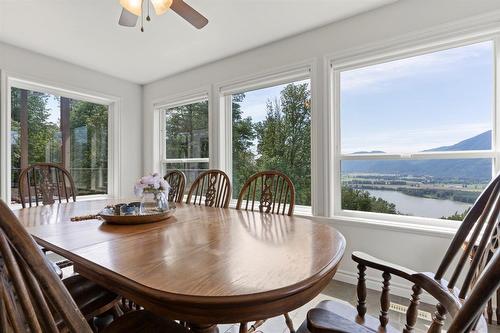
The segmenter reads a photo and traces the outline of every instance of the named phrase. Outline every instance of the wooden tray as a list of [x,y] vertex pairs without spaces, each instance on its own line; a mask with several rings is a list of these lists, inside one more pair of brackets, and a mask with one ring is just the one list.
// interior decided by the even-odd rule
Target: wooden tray
[[174,215],[175,211],[175,207],[171,207],[168,211],[162,212],[157,212],[153,211],[145,213],[138,215],[115,215],[112,210],[107,208],[101,211],[98,215],[101,219],[108,223],[113,224],[127,225],[151,223],[164,221]]

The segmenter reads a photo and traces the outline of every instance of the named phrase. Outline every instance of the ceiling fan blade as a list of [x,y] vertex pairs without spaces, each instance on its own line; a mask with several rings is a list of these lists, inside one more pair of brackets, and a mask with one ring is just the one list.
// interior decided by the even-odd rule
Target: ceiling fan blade
[[191,24],[198,29],[202,28],[208,24],[208,19],[182,0],[174,0],[170,8],[175,12],[186,20]]
[[119,19],[119,25],[127,27],[135,27],[138,20],[138,16],[130,12],[125,9],[122,9],[122,12]]

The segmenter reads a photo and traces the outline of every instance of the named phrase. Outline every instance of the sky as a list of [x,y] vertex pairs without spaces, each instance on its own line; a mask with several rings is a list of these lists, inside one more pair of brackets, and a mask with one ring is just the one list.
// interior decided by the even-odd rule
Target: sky
[[[391,153],[410,153],[453,144],[486,131],[492,129],[493,91],[494,84],[493,77],[493,42],[485,42],[475,44],[347,71],[341,73],[341,145],[343,154],[361,151],[383,151]],[[266,101],[278,98],[284,85],[246,92],[242,105],[243,117],[250,116],[254,122],[262,121],[266,114]]]
[[[245,92],[245,98],[242,103],[240,103],[243,114],[243,118],[250,116],[254,122],[259,122],[264,120],[267,112],[266,108],[266,104],[268,100],[274,101],[277,98],[279,101],[280,93],[285,87],[289,83],[271,87]],[[301,80],[303,81],[292,82],[295,84],[301,84],[311,81],[309,80]]]
[[341,73],[341,145],[343,154],[361,151],[383,151],[393,153],[410,153],[453,144],[491,129],[494,94],[494,80],[493,43],[485,42],[366,67]]

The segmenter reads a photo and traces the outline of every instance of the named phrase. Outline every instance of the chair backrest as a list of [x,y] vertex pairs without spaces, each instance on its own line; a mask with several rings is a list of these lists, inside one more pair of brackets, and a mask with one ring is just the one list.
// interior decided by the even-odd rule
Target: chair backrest
[[454,317],[447,331],[449,333],[460,333],[472,331],[473,327],[476,326],[476,332],[487,332],[486,321],[482,318],[483,309],[490,298],[500,287],[500,251],[497,251],[490,259],[484,270],[472,289],[470,294],[458,312]]
[[[447,287],[453,290],[460,278],[463,274],[464,279],[461,287],[459,297],[463,299],[465,298],[473,283],[475,278],[480,274],[498,247],[500,223],[499,217],[500,207],[500,174],[498,174],[488,185],[478,198],[465,217],[453,239],[435,275],[435,280],[441,280],[444,276],[457,254],[462,252],[448,282]],[[472,261],[470,265],[465,265],[473,252]],[[465,243],[465,249],[462,250]]]
[[168,197],[168,201],[173,202],[178,202],[178,203],[182,202],[184,194],[186,182],[186,176],[182,171],[178,170],[172,170],[167,173],[163,178],[170,184],[170,189]]
[[4,332],[59,332],[62,326],[72,332],[92,332],[87,322],[58,276],[51,270],[47,257],[43,255],[31,236],[27,232],[6,204],[0,199],[0,329]]
[[231,194],[231,187],[229,178],[226,173],[220,170],[213,169],[201,173],[194,181],[190,188],[186,202],[188,204],[192,203],[196,205],[204,205],[212,207],[228,208]]
[[[295,203],[295,188],[289,177],[281,172],[277,171],[263,171],[252,175],[244,184],[239,194],[236,209],[253,210],[257,209],[263,213],[271,213],[292,216]],[[257,201],[257,206],[255,205]]]
[[58,203],[65,199],[67,203],[71,200],[76,201],[76,193],[73,179],[70,174],[66,169],[59,165],[51,163],[36,163],[21,171],[19,178],[19,195],[23,209],[28,205],[32,208],[32,205],[38,206],[40,204],[51,204],[58,200]]

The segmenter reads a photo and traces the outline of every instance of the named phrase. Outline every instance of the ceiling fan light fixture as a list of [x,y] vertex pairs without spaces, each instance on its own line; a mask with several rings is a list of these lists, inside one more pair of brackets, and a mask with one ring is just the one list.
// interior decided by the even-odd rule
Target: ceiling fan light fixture
[[123,8],[137,16],[140,16],[142,11],[142,0],[120,0],[120,4]]
[[172,4],[173,0],[151,0],[151,2],[155,11],[156,15],[161,15],[168,11],[170,8]]

